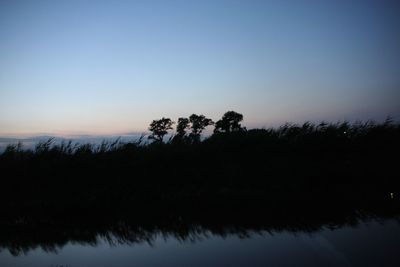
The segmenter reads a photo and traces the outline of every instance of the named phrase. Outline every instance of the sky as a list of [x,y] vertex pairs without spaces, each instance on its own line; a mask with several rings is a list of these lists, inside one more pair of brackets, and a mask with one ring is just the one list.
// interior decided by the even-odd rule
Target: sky
[[327,1],[253,1],[249,0],[209,1],[172,0],[156,1],[113,0],[107,1],[83,0],[78,1],[0,0],[0,136],[10,136],[44,134],[66,135],[77,134],[118,134],[144,132],[153,119],[169,117],[176,121],[178,117],[187,117],[193,113],[205,115],[217,121],[225,111],[234,110],[244,115],[244,124],[247,128],[276,126],[286,122],[361,120],[383,120],[389,115],[400,121],[400,7],[399,1],[351,1],[347,0]]

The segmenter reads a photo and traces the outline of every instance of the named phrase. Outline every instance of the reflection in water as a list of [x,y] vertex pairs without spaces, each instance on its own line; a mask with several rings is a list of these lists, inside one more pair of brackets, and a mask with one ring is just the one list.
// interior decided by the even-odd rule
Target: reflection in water
[[1,251],[0,256],[1,266],[297,266],[301,265],[310,266],[398,266],[397,248],[400,244],[400,227],[397,221],[389,220],[382,224],[375,221],[358,224],[357,227],[346,226],[333,230],[325,227],[313,233],[280,231],[262,232],[231,233],[224,235],[215,234],[209,231],[200,231],[192,234],[183,240],[157,230],[147,238],[143,236],[136,240],[132,237],[126,240],[117,235],[99,235],[92,241],[87,240],[79,242],[71,240],[64,244],[57,247],[56,252],[51,248],[51,254],[46,246],[31,248],[26,254],[20,254],[16,257],[11,255],[9,251]]
[[398,221],[398,203],[390,199],[378,203],[374,202],[365,206],[346,203],[326,203],[316,206],[307,205],[307,203],[292,203],[270,206],[253,204],[249,205],[204,205],[200,207],[176,206],[152,208],[148,206],[146,210],[125,211],[113,214],[91,213],[71,216],[61,215],[37,214],[23,217],[13,216],[3,217],[0,221],[0,266],[179,266],[258,266],[275,265],[340,266],[399,266],[397,250],[400,245],[400,225]]

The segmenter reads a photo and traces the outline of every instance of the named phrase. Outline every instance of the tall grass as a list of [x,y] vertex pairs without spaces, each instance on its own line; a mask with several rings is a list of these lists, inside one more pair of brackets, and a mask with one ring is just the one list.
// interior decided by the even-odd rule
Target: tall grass
[[122,142],[118,139],[110,142],[104,142],[99,145],[64,142],[58,145],[51,139],[37,144],[34,149],[24,149],[22,144],[9,145],[0,156],[0,201],[9,207],[29,208],[36,207],[70,208],[80,206],[92,207],[97,206],[102,207],[119,205],[124,202],[133,205],[145,201],[163,201],[167,199],[210,199],[271,198],[276,199],[332,196],[332,191],[336,197],[380,197],[399,192],[398,154],[400,150],[400,125],[388,120],[382,123],[368,122],[313,123],[307,122],[301,125],[293,124],[286,124],[276,128],[247,130],[227,133],[216,133],[200,142],[174,142],[174,137],[164,143],[160,142],[148,143],[143,142],[144,136],[134,142]]

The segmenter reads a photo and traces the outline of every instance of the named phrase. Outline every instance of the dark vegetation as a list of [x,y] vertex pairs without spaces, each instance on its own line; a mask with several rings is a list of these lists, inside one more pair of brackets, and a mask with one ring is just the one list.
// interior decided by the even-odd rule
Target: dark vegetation
[[[214,206],[220,203],[273,203],[278,207],[283,203],[306,203],[317,207],[324,203],[364,201],[368,203],[385,199],[399,197],[399,168],[400,126],[389,119],[382,123],[365,122],[347,123],[306,123],[302,125],[288,124],[272,129],[245,129],[240,124],[243,118],[241,114],[231,111],[225,114],[221,120],[214,122],[202,115],[192,115],[188,118],[178,118],[176,134],[164,140],[174,122],[167,118],[153,121],[149,127],[151,142],[147,143],[142,138],[138,141],[127,143],[117,141],[96,146],[89,144],[75,145],[71,143],[53,144],[52,139],[38,144],[34,150],[23,150],[21,144],[8,146],[4,153],[0,155],[0,201],[4,218],[15,218],[29,214],[83,214],[89,211],[103,215],[120,210],[133,212],[162,204],[178,209],[179,205],[191,205]],[[200,139],[203,130],[211,124],[215,127],[213,135]]]
[[[150,125],[150,144],[142,139],[126,144],[118,140],[96,146],[89,144],[75,145],[71,142],[56,145],[51,139],[38,144],[34,150],[24,150],[21,144],[10,145],[0,157],[0,202],[2,206],[0,221],[0,249],[8,249],[14,256],[38,247],[54,252],[70,241],[96,245],[100,237],[113,244],[151,242],[160,234],[183,241],[192,241],[206,237],[210,233],[224,237],[230,235],[244,237],[265,231],[313,232],[327,227],[332,229],[348,225],[355,225],[361,220],[392,218],[399,219],[399,170],[400,126],[389,119],[382,123],[367,122],[326,124],[303,123],[303,125],[287,124],[275,129],[259,129],[247,130],[240,125],[244,116],[230,110],[216,123],[202,115],[192,115],[188,118],[179,118],[176,125],[176,133],[163,142],[174,122],[167,118],[153,121]],[[202,140],[201,133],[209,125],[214,125],[214,134]]]

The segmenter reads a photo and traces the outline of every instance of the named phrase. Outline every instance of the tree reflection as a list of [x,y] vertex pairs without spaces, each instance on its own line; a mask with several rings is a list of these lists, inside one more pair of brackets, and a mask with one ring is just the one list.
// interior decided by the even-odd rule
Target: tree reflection
[[265,235],[284,232],[294,233],[315,233],[323,229],[336,229],[345,226],[351,226],[356,227],[360,222],[393,218],[399,220],[400,210],[399,201],[384,199],[379,201],[324,201],[316,205],[306,201],[299,201],[295,203],[282,203],[278,206],[259,201],[255,202],[215,205],[188,203],[182,205],[175,203],[164,203],[159,206],[147,206],[147,210],[143,209],[134,212],[124,211],[117,213],[102,210],[76,213],[73,217],[67,214],[32,214],[23,218],[10,215],[1,219],[0,232],[0,246],[1,250],[7,249],[12,255],[17,256],[35,249],[40,248],[49,253],[55,253],[69,242],[92,246],[96,246],[101,242],[106,242],[112,246],[141,244],[145,243],[152,245],[159,239],[174,239],[180,242],[195,242],[206,239],[212,236],[248,238],[257,235]]

